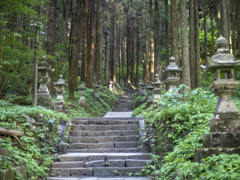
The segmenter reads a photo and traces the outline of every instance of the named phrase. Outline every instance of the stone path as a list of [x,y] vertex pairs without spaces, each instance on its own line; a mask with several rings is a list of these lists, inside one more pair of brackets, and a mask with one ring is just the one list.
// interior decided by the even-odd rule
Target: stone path
[[147,152],[142,152],[139,146],[140,123],[144,121],[143,118],[139,118],[132,117],[132,111],[121,112],[107,112],[104,117],[98,118],[74,118],[72,121],[72,128],[69,137],[68,154],[60,155],[60,161],[52,163],[52,173],[50,173],[56,177],[49,177],[48,180],[149,180],[145,177],[129,177],[129,173],[132,175],[140,171],[144,168],[144,164],[151,161],[151,154]]

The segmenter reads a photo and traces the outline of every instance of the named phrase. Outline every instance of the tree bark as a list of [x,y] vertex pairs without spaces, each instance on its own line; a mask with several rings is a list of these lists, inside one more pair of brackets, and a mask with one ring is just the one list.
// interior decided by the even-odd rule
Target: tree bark
[[117,39],[116,34],[116,22],[117,24],[116,19],[117,18],[116,15],[114,15],[113,20],[113,73],[112,71],[113,76],[113,80],[114,88],[115,88],[117,80],[116,78],[117,74],[116,69],[117,65],[116,56],[116,45],[117,47],[116,42],[116,37]]
[[151,48],[150,53],[151,61],[150,65],[151,63],[150,70],[150,77],[151,81],[154,81],[155,77],[154,79],[154,68],[155,70],[154,66],[155,64],[154,59],[155,61],[154,57],[155,59],[154,54],[154,38],[153,40],[154,36],[153,38],[154,35],[153,30],[154,32],[153,23],[153,13],[152,0],[150,0],[150,5],[149,3],[150,7],[149,5],[150,9],[149,8],[150,12],[150,38]]
[[[134,80],[134,68],[135,60],[134,51],[135,53],[134,44],[135,38],[134,25],[131,29],[131,35],[132,33],[131,38],[131,57],[132,55],[131,60],[131,81],[133,84]],[[130,24],[134,24],[135,21],[134,21]]]
[[[238,51],[240,52],[240,6],[238,6],[240,5],[236,6],[237,20],[237,24],[236,22],[237,28],[237,33],[238,47]],[[238,58],[240,59],[240,53],[239,54]]]
[[196,77],[195,79],[196,74],[195,69],[195,33],[194,26],[195,28],[194,23],[194,0],[190,0],[189,12],[190,28],[190,51],[189,55],[190,61],[190,69],[191,85],[191,89],[195,89],[195,85]]
[[222,16],[221,20],[222,18],[222,24],[221,22],[222,26],[222,32],[223,38],[224,36],[227,40],[227,48],[229,48],[229,37],[228,24],[229,26],[228,19],[228,15],[227,11],[228,9],[227,4],[227,0],[222,0],[222,5],[221,3],[222,7]]
[[206,9],[207,3],[206,5],[206,0],[203,0],[203,9],[204,21],[203,25],[204,23],[204,60],[207,61],[207,51],[208,53],[207,46],[207,29],[206,25],[207,27],[206,16]]
[[136,61],[136,77],[135,84],[137,85],[139,81],[139,22],[137,22],[137,52],[136,56],[137,54]]
[[130,75],[131,60],[130,47],[130,18],[128,14],[128,8],[126,13],[127,15],[127,80],[129,84],[131,82]]
[[154,40],[155,38],[154,50],[155,48],[154,53],[154,74],[159,74],[160,72],[159,73],[160,67],[160,17],[159,8],[159,4],[158,0],[155,0],[155,36]]
[[92,82],[93,84],[93,70],[94,54],[94,45],[95,29],[95,21],[94,17],[95,11],[95,0],[91,0],[91,13],[90,18],[91,22],[90,23],[90,28],[89,30],[91,34],[90,35],[88,51],[87,69],[87,81],[86,86],[87,88],[91,88],[93,87]]
[[[86,84],[87,70],[87,55],[88,43],[87,39],[88,41],[88,32],[87,34],[88,28],[88,23],[86,23],[82,25],[86,26],[84,28],[84,30],[82,40],[82,59],[81,74],[81,81],[85,82]],[[88,15],[88,5],[86,0],[86,6],[84,18],[87,19]]]
[[[51,69],[54,69],[54,56],[55,42],[56,24],[56,16],[57,0],[50,0],[49,5],[49,12],[48,14],[49,20],[47,24],[48,29],[47,32],[47,42],[46,53],[52,56],[49,60],[48,58],[48,62],[51,67]],[[49,76],[51,80],[49,84],[48,85],[49,92],[51,95],[52,96],[55,94],[54,89],[54,76],[53,72],[49,72]]]
[[195,19],[195,60],[196,64],[195,68],[196,76],[195,84],[195,88],[201,87],[201,75],[200,58],[200,53],[199,36],[199,29],[198,12],[198,0],[194,0],[195,4],[194,3],[195,7],[195,17],[194,15]]
[[176,0],[171,0],[171,46],[172,56],[174,56],[176,61],[176,63],[179,67],[180,65],[179,51],[178,46],[178,29],[177,12],[178,12],[177,9],[177,4]]
[[186,0],[181,0],[179,1],[180,5],[180,12],[181,18],[180,22],[181,32],[181,36],[182,54],[182,68],[183,66],[182,75],[182,83],[191,88],[190,70],[189,56],[188,41],[188,33],[187,24],[186,7]]
[[96,81],[98,81],[99,86],[102,82],[102,54],[101,50],[102,42],[102,7],[101,0],[97,0],[97,8],[96,25],[96,57],[95,63],[96,75]]
[[211,44],[212,50],[212,54],[213,56],[215,52],[214,45],[215,41],[214,43],[214,37],[213,24],[213,14],[212,9],[214,8],[210,7],[210,11],[211,25],[211,42],[212,40]]
[[169,65],[169,61],[170,57],[169,52],[169,11],[168,0],[165,0],[165,9],[166,23],[166,65]]

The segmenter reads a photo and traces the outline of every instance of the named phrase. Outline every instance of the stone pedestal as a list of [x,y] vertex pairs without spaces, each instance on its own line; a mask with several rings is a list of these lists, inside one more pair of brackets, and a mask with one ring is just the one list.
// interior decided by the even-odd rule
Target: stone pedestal
[[51,101],[51,96],[48,89],[47,85],[50,81],[50,79],[48,74],[51,70],[48,63],[47,62],[47,57],[45,56],[43,56],[41,63],[41,64],[38,68],[39,76],[38,81],[40,84],[40,86],[37,92],[37,105],[40,105],[47,108],[52,109],[53,109],[53,103]]
[[64,92],[65,92],[64,87],[65,87],[65,83],[63,79],[63,76],[61,75],[60,74],[59,79],[55,84],[57,87],[56,91],[58,94],[57,98],[55,102],[55,107],[58,111],[66,113],[70,113],[67,110],[67,106],[66,108],[65,103],[63,96]]
[[86,88],[84,82],[81,82],[81,83],[78,89],[80,90],[80,98],[78,102],[79,105],[86,105],[86,102],[84,96],[85,96],[85,92]]
[[232,99],[231,96],[239,84],[239,81],[234,81],[234,68],[240,66],[240,61],[235,61],[234,56],[229,53],[229,49],[226,48],[227,42],[226,38],[221,37],[217,39],[218,51],[217,49],[216,54],[209,59],[209,67],[204,67],[207,72],[216,72],[216,79],[210,86],[211,89],[219,98],[216,108],[214,112],[214,116],[210,120],[210,133],[203,135],[203,149],[195,149],[195,161],[199,162],[203,159],[213,154],[218,155],[221,153],[232,154],[240,154],[240,147],[239,149],[240,141],[240,117],[237,108]]
[[159,99],[161,99],[160,95],[161,93],[161,87],[159,87],[163,84],[162,83],[159,79],[159,75],[157,73],[155,76],[155,83],[154,81],[153,85],[155,88],[153,90],[155,94],[153,101],[155,103],[157,103]]
[[98,96],[99,86],[97,80],[95,83],[95,89],[94,96],[97,101],[99,101],[99,94]]

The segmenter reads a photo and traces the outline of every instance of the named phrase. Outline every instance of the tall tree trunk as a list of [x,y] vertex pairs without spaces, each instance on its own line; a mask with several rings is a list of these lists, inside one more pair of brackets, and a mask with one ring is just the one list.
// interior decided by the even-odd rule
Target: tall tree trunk
[[137,23],[137,52],[136,56],[137,54],[136,61],[136,79],[135,84],[137,85],[139,81],[139,20]]
[[190,2],[189,11],[190,27],[190,51],[189,55],[190,61],[190,69],[191,85],[191,89],[195,89],[196,74],[195,69],[196,69],[195,64],[195,40],[194,19],[195,19],[194,16],[195,16],[194,13],[194,0],[189,0]]
[[[131,32],[132,36],[131,34],[131,57],[132,55],[131,60],[131,81],[133,84],[134,80],[134,68],[135,60],[134,51],[135,53],[134,47],[135,35],[134,31],[134,27],[132,27]],[[130,24],[132,24],[136,21],[132,21],[134,22]]]
[[130,75],[131,60],[130,47],[130,34],[131,36],[130,29],[130,18],[128,14],[128,9],[127,12],[127,79],[129,84],[131,82]]
[[166,65],[169,65],[169,61],[170,57],[169,52],[169,11],[168,0],[165,0],[165,9],[166,23]]
[[116,69],[117,68],[116,53],[116,45],[117,47],[116,42],[116,37],[117,39],[116,34],[116,29],[117,31],[116,26],[116,22],[117,24],[116,17],[117,19],[116,15],[114,15],[113,20],[113,70],[112,75],[113,73],[113,80],[114,88],[115,88],[117,80],[117,76],[116,78],[117,74]]
[[171,46],[172,56],[174,56],[176,60],[176,63],[179,67],[180,65],[179,51],[178,46],[178,29],[177,12],[178,12],[177,9],[177,4],[176,0],[171,0]]
[[96,73],[96,81],[98,81],[99,86],[102,82],[102,53],[101,49],[102,45],[102,7],[101,0],[97,0],[97,8],[96,25],[96,57],[95,63]]
[[188,33],[187,24],[186,7],[186,0],[181,0],[179,1],[180,5],[180,12],[181,18],[180,22],[181,30],[181,36],[182,54],[182,68],[183,66],[182,75],[182,83],[186,85],[190,88],[191,88],[191,80],[189,74],[190,76],[190,68],[189,57],[188,40]]
[[212,11],[213,7],[210,7],[210,12],[211,26],[211,42],[212,40],[211,44],[212,50],[212,54],[213,56],[215,52],[214,45],[215,41],[214,43],[214,37],[213,24],[213,12]]
[[159,73],[160,67],[160,17],[159,8],[159,4],[158,0],[155,0],[155,36],[154,40],[155,38],[154,50],[155,48],[154,53],[155,54],[154,57],[155,58],[154,65],[154,74],[159,74],[160,72]]
[[[55,42],[56,24],[56,16],[57,0],[50,0],[49,5],[49,15],[48,13],[49,20],[47,24],[48,29],[47,32],[47,42],[46,53],[52,56],[52,58],[48,59],[48,62],[51,67],[51,69],[54,69],[54,59],[53,61],[54,56]],[[49,92],[51,95],[52,96],[55,94],[54,89],[54,75],[52,71],[51,73],[50,71],[49,76],[51,80],[49,84],[48,85]]]
[[208,53],[207,46],[207,29],[206,25],[207,27],[206,16],[206,7],[207,5],[206,0],[204,0],[203,5],[203,9],[204,21],[203,25],[204,23],[204,58],[206,62],[207,60],[207,51]]
[[[84,28],[84,30],[82,40],[82,58],[81,75],[81,81],[85,82],[86,84],[87,70],[87,54],[88,50],[87,52],[88,46],[88,22],[82,25],[86,26]],[[86,4],[86,6],[84,18],[87,19],[88,15],[88,4]],[[88,2],[87,0],[86,3]]]
[[[122,77],[120,78],[123,78],[124,74],[124,66],[125,62],[124,64],[125,60],[125,37],[123,32],[121,32],[121,43],[120,41],[121,49],[121,56],[122,70]],[[124,24],[122,20],[122,29],[124,26]]]
[[221,21],[222,17],[221,7],[222,3],[221,4],[222,0],[216,0],[217,12],[218,16],[217,14],[217,20],[219,35],[218,36],[222,35],[222,19]]
[[95,11],[95,0],[91,0],[91,13],[90,20],[91,18],[90,28],[89,30],[91,34],[90,33],[89,45],[88,52],[87,69],[87,81],[86,86],[87,88],[91,88],[93,87],[92,82],[93,84],[93,70],[94,54],[94,45],[95,29],[95,21],[94,17]]
[[201,86],[201,76],[200,59],[200,53],[199,36],[199,29],[198,12],[198,0],[194,0],[195,4],[194,3],[195,7],[195,17],[194,15],[195,19],[195,60],[196,64],[195,68],[196,74],[195,87],[197,88]]
[[237,33],[238,47],[239,54],[238,58],[240,59],[240,6],[238,6],[240,5],[236,6],[237,19],[236,23],[237,21],[236,25],[237,23]]
[[110,70],[109,74],[110,72],[110,78],[112,81],[113,77],[113,43],[114,45],[113,40],[113,35],[111,32],[110,37],[110,59],[109,64]]
[[150,70],[151,68],[150,73],[150,77],[151,81],[154,81],[155,77],[154,79],[154,68],[155,70],[154,66],[155,64],[154,59],[155,61],[154,56],[154,42],[153,37],[154,39],[153,35],[154,36],[153,30],[154,32],[153,21],[153,11],[152,0],[150,0],[150,7],[149,5],[150,9],[149,8],[150,12],[150,37],[151,35],[150,39],[151,47],[150,53],[151,61],[150,65],[151,63]]
[[228,15],[227,11],[228,9],[227,0],[222,0],[222,5],[221,3],[222,7],[222,19],[221,17],[222,21],[221,23],[222,25],[222,32],[223,38],[224,36],[227,40],[227,48],[229,48],[229,37],[228,24],[229,26],[228,19]]
[[235,58],[236,56],[236,45],[235,34],[235,30],[236,16],[235,17],[236,11],[235,12],[236,5],[236,1],[235,0],[231,1],[233,2],[232,13],[232,27],[233,35],[232,39],[233,45],[232,44],[233,54]]
[[105,33],[105,80],[108,80],[109,76],[109,34],[107,33]]

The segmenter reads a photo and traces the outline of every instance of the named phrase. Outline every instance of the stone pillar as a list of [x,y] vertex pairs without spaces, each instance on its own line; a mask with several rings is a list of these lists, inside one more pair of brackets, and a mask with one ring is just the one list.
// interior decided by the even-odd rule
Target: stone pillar
[[49,71],[51,71],[49,64],[47,62],[47,58],[45,55],[42,57],[41,64],[38,68],[39,75],[38,77],[38,81],[40,84],[40,86],[37,92],[37,105],[40,105],[47,108],[53,109],[53,103],[51,101],[51,96],[48,89],[47,85],[50,81],[51,79],[49,77]]
[[86,105],[85,96],[85,92],[86,88],[84,82],[82,81],[78,89],[80,90],[80,98],[78,102],[79,105]]
[[99,86],[97,80],[95,83],[95,90],[94,95],[96,100],[99,101],[99,94],[98,96]]
[[152,104],[153,100],[152,95],[153,95],[153,91],[154,87],[152,86],[152,82],[150,81],[148,81],[148,83],[146,87],[147,91],[147,97],[148,95],[147,99],[147,103],[148,105]]
[[55,107],[58,111],[63,112],[66,110],[65,103],[63,96],[64,92],[65,92],[64,87],[65,87],[65,83],[63,79],[63,76],[61,75],[60,74],[59,79],[55,84],[56,88],[57,86],[56,91],[58,94],[57,98],[55,102]]
[[155,94],[153,101],[155,103],[157,103],[159,99],[161,99],[160,95],[161,93],[161,87],[159,87],[163,84],[162,83],[159,79],[159,75],[157,74],[155,74],[155,83],[154,81],[153,85],[155,88],[153,90]]
[[223,37],[219,37],[216,42],[218,49],[212,57],[208,59],[209,67],[201,66],[208,72],[216,73],[216,78],[214,82],[210,86],[211,89],[219,98],[214,114],[214,115],[210,120],[210,134],[203,134],[203,149],[195,149],[195,161],[200,162],[204,158],[213,154],[217,155],[221,153],[232,154],[240,154],[240,150],[239,146],[240,142],[240,117],[237,109],[231,97],[232,94],[239,85],[239,81],[234,80],[234,69],[240,67],[240,60],[235,60],[234,55],[230,54],[229,49],[226,48],[227,44],[227,40]]

